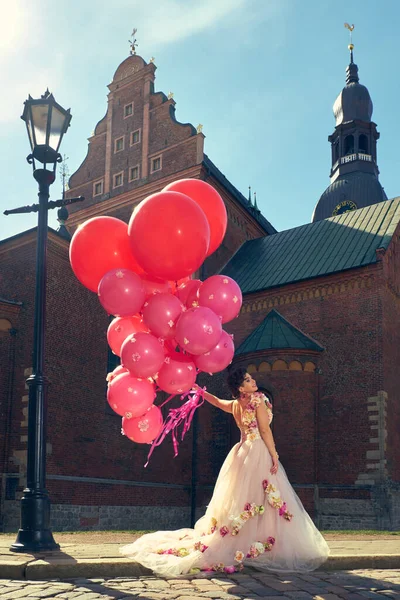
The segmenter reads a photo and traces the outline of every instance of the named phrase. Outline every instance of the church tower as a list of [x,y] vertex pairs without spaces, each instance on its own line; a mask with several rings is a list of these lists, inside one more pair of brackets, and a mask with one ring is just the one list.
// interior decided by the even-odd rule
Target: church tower
[[[379,135],[376,125],[371,119],[373,110],[373,105],[367,88],[359,83],[358,68],[353,59],[354,44],[349,43],[350,63],[346,70],[346,85],[339,94],[334,104],[333,109],[336,122],[335,130],[328,139],[331,144],[332,156],[332,165],[330,175],[331,183],[321,196],[315,208],[312,220],[314,222],[349,211],[378,203],[388,199],[378,179],[379,170],[377,164],[377,142]],[[353,26],[345,25],[352,31]]]

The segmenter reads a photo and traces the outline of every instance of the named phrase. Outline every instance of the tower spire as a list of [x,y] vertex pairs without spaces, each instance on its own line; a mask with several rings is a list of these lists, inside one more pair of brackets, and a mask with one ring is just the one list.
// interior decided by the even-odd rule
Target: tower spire
[[353,55],[354,45],[352,41],[352,33],[354,29],[354,24],[350,25],[348,22],[343,25],[349,30],[350,36],[350,42],[348,46],[350,53],[350,63],[346,70],[346,84],[355,83],[359,83],[358,68],[354,61]]

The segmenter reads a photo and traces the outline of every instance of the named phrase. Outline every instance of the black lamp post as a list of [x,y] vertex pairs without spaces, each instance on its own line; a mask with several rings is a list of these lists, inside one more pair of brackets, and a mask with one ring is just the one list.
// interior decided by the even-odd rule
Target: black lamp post
[[[28,163],[33,164],[33,175],[39,186],[39,204],[5,211],[5,214],[31,212],[38,212],[35,300],[33,362],[33,373],[27,380],[29,391],[28,420],[27,483],[21,499],[21,525],[15,542],[10,549],[16,552],[27,552],[31,553],[58,549],[59,545],[54,541],[50,526],[50,502],[46,488],[46,434],[47,382],[44,372],[44,344],[46,305],[46,266],[48,209],[81,200],[81,198],[48,202],[49,194],[49,187],[55,180],[56,163],[63,160],[58,150],[64,134],[70,124],[71,114],[56,103],[52,94],[48,90],[41,98],[36,100],[29,97],[25,104],[22,118],[26,124],[32,152],[27,158]],[[43,164],[43,168],[36,168],[35,160]]]

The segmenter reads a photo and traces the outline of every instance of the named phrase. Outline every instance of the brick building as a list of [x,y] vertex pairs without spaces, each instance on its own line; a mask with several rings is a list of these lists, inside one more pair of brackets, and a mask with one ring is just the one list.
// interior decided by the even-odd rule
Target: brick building
[[[346,85],[335,104],[336,128],[330,139],[332,146],[331,184],[318,202],[312,223],[279,233],[225,177],[204,153],[204,134],[191,125],[176,121],[174,99],[154,90],[155,65],[133,54],[119,66],[109,87],[108,110],[90,138],[87,156],[70,181],[69,195],[85,195],[85,203],[71,207],[69,219],[57,231],[49,230],[46,371],[50,381],[48,416],[48,483],[54,529],[175,527],[188,524],[192,505],[205,506],[222,461],[238,435],[230,417],[207,405],[199,410],[195,431],[189,433],[176,460],[168,443],[154,454],[148,468],[143,469],[148,447],[135,445],[120,435],[120,418],[109,411],[105,401],[105,377],[112,364],[105,337],[108,320],[95,295],[81,286],[72,274],[68,260],[69,238],[78,224],[96,215],[111,215],[127,221],[135,205],[170,182],[185,177],[201,178],[214,185],[226,202],[229,222],[224,244],[204,263],[202,278],[222,269],[238,281],[245,295],[241,315],[229,328],[235,335],[238,362],[249,369],[272,398],[275,412],[274,431],[283,464],[303,501],[322,528],[400,527],[400,419],[399,376],[394,367],[400,357],[399,281],[400,200],[387,201],[378,179],[376,144],[379,134],[371,120],[372,106],[367,89],[359,84],[357,68],[351,56]],[[18,498],[23,490],[26,462],[27,393],[24,380],[29,373],[32,342],[35,229],[0,242],[0,361],[0,420],[2,446],[0,458],[2,528],[9,531],[18,527]],[[222,373],[206,384],[218,394],[227,394]]]

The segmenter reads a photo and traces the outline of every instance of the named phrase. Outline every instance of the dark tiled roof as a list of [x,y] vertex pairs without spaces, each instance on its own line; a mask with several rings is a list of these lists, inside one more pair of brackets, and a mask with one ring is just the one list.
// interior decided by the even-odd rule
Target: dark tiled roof
[[269,235],[275,234],[276,230],[262,214],[259,210],[252,205],[245,197],[225,176],[208,157],[208,156],[204,154],[203,164],[207,171],[212,175],[224,186],[226,190],[230,192],[235,198],[257,221]]
[[400,197],[340,215],[261,238],[245,242],[221,272],[236,280],[245,294],[363,266],[377,262],[376,252],[377,248],[387,248],[400,218]]
[[272,349],[296,349],[316,351],[320,352],[325,349],[311,338],[299,330],[274,309],[272,309],[261,323],[245,340],[236,351],[236,355],[241,355],[252,352],[257,352]]
[[336,206],[341,202],[347,200],[354,202],[358,208],[362,208],[371,205],[387,200],[387,196],[378,179],[373,173],[357,172],[342,175],[329,186],[322,194],[314,210],[312,221],[315,221],[327,218],[331,216]]

